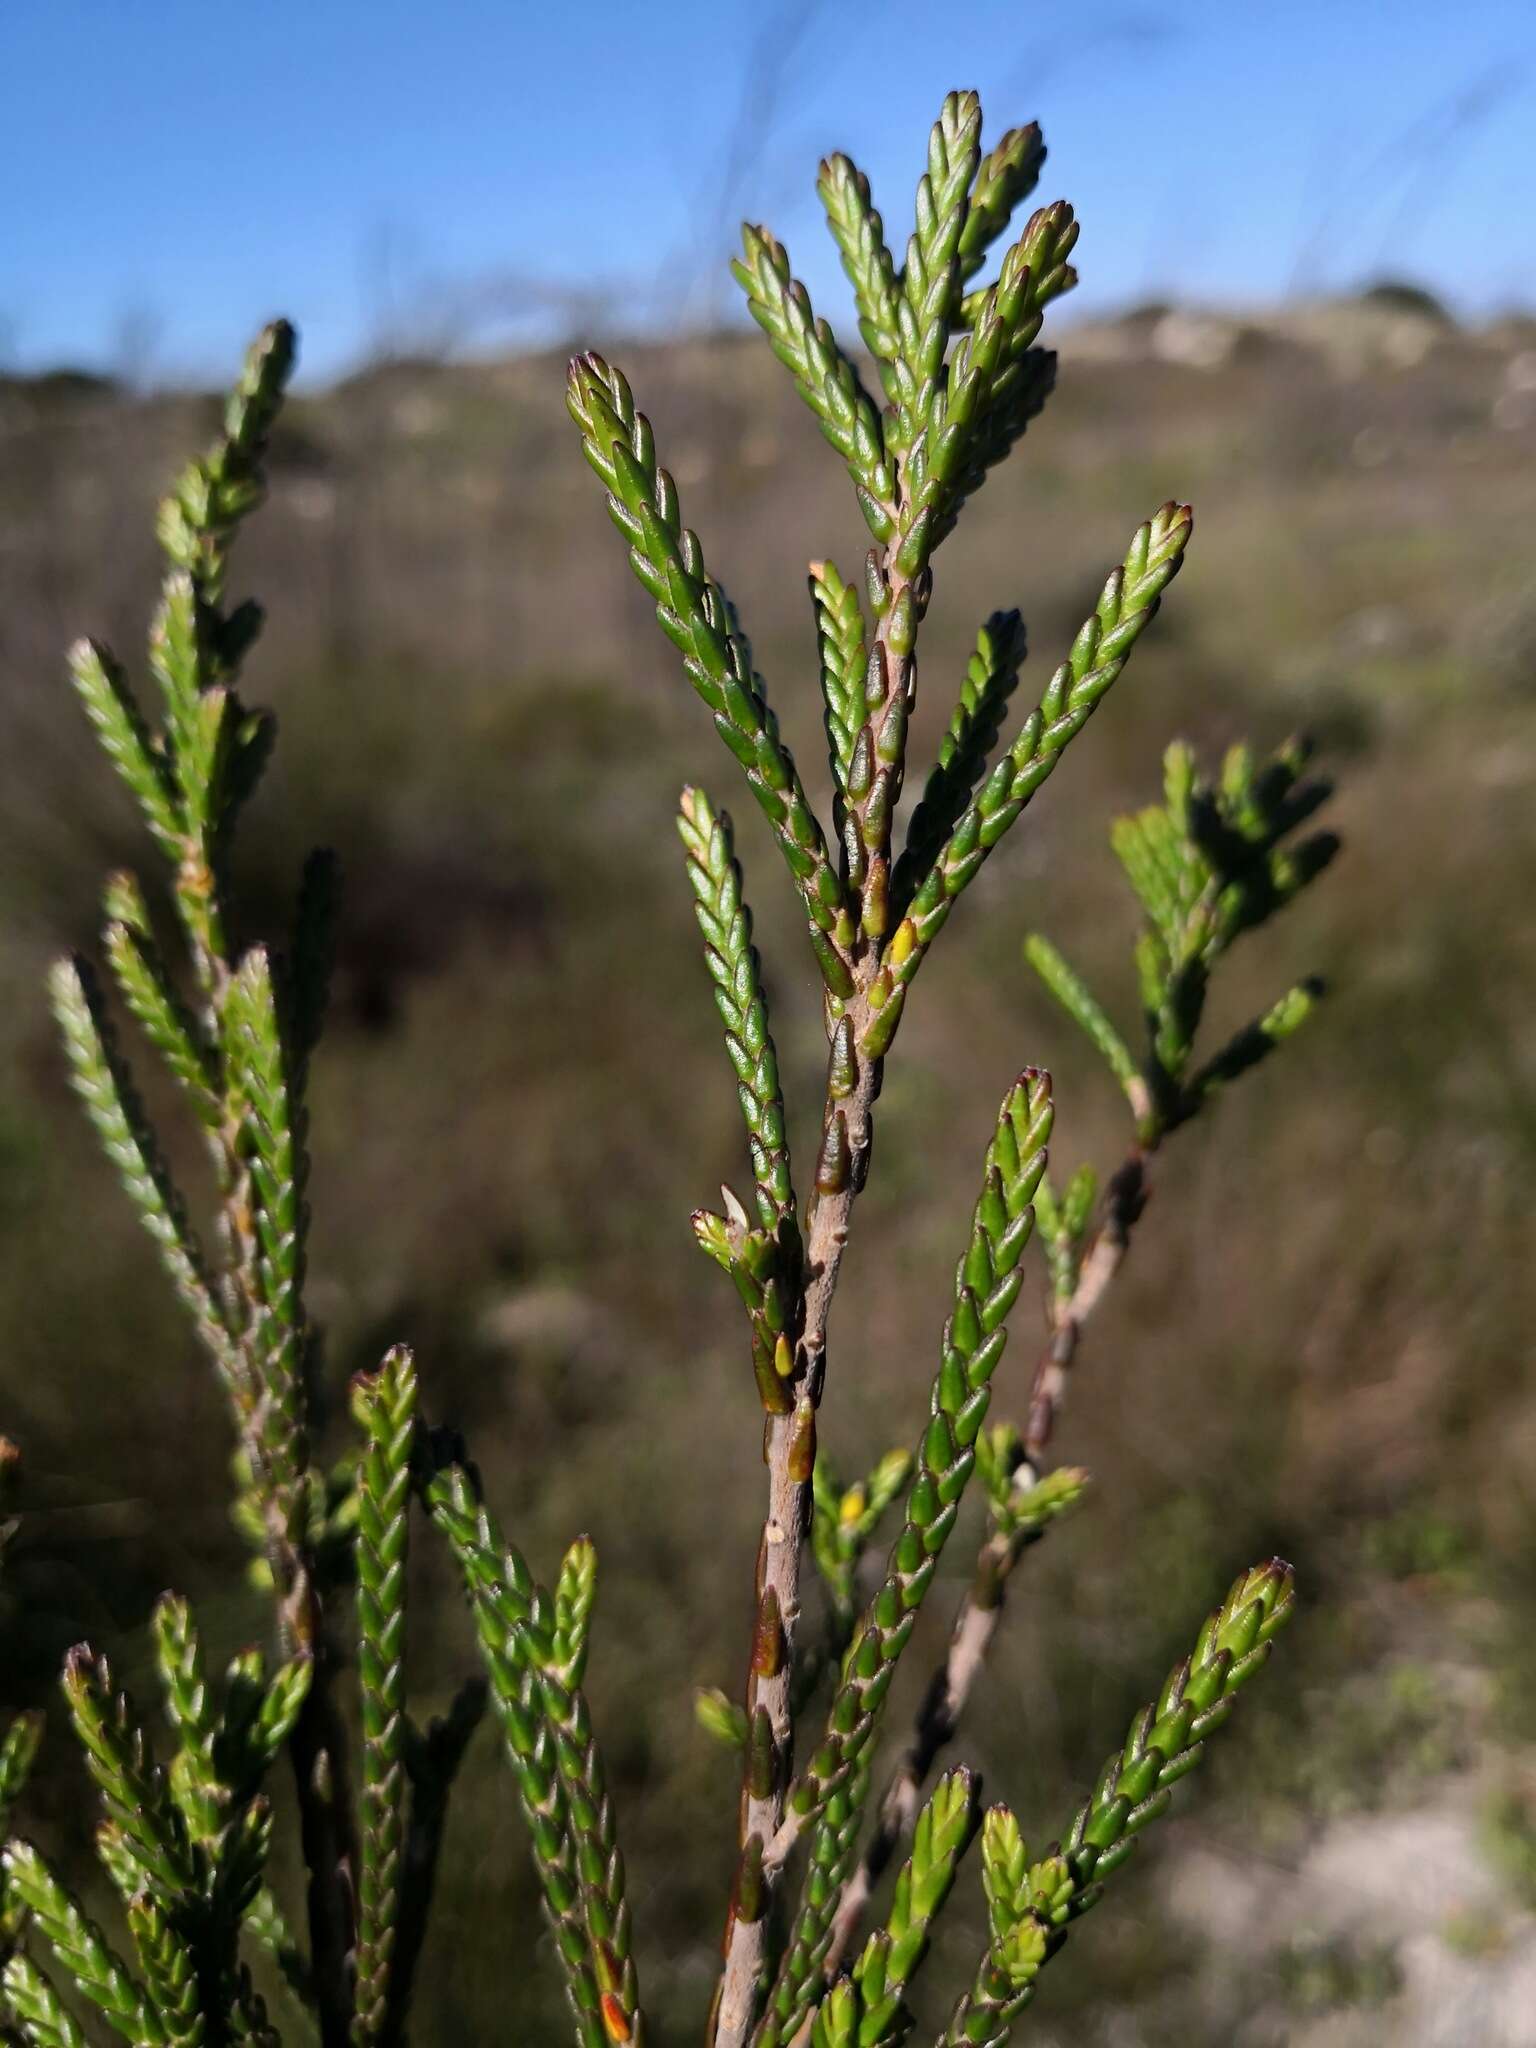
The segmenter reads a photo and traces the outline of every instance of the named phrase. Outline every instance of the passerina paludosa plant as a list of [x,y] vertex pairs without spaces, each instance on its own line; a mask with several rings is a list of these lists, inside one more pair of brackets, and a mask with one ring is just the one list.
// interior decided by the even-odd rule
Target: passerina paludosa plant
[[[592,354],[571,363],[568,405],[636,574],[784,854],[822,987],[828,1054],[819,1144],[797,1197],[773,1040],[729,817],[699,788],[684,790],[677,826],[747,1135],[752,1192],[692,1218],[698,1242],[739,1291],[764,1432],[765,1508],[752,1585],[745,1697],[700,1693],[700,1721],[742,1755],[738,1856],[708,2034],[715,2048],[880,2048],[911,2029],[907,1995],[974,1834],[990,1932],[941,2040],[948,2048],[1005,2041],[1050,1958],[1192,1765],[1292,1610],[1290,1568],[1270,1560],[1241,1575],[1052,1844],[1033,1857],[1006,1805],[979,1814],[968,1770],[932,1775],[983,1665],[1017,1560],[1082,1495],[1086,1474],[1047,1465],[1052,1430],[1086,1322],[1124,1258],[1156,1147],[1301,1023],[1314,997],[1300,986],[1213,1057],[1193,1052],[1211,969],[1236,938],[1287,902],[1328,859],[1330,837],[1291,838],[1324,794],[1295,746],[1260,764],[1237,748],[1210,782],[1181,744],[1167,751],[1164,803],[1117,824],[1113,841],[1141,905],[1139,1054],[1044,937],[1027,941],[1030,961],[1102,1055],[1130,1105],[1129,1150],[1100,1192],[1091,1169],[1050,1180],[1051,1080],[1028,1066],[1006,1091],[990,1140],[916,1442],[845,1487],[816,1454],[838,1270],[870,1162],[874,1111],[910,990],[960,896],[1121,674],[1190,542],[1190,508],[1169,501],[1142,523],[1036,706],[1011,718],[1025,644],[1015,611],[984,622],[936,759],[898,835],[919,644],[940,546],[1051,394],[1056,358],[1037,342],[1048,306],[1072,286],[1076,220],[1063,202],[1032,212],[987,282],[988,255],[1037,183],[1045,149],[1033,125],[983,148],[977,96],[957,93],[934,126],[903,262],[888,246],[864,176],[842,155],[822,164],[819,190],[853,293],[874,385],[813,309],[772,234],[748,226],[736,272],[753,314],[847,468],[872,544],[857,574],[815,561],[809,578],[834,799],[825,824],[809,802],[734,609],[707,565],[623,375]],[[67,2048],[98,2022],[153,2048],[278,2040],[249,1964],[253,1942],[282,1968],[299,2033],[332,2048],[402,2041],[452,1778],[479,1714],[474,1692],[425,1730],[412,1723],[403,1686],[408,1543],[427,1524],[457,1560],[581,2048],[641,2042],[646,2024],[613,1809],[583,1689],[597,1558],[578,1538],[546,1587],[500,1529],[457,1442],[423,1422],[413,1359],[398,1349],[353,1387],[357,1458],[329,1472],[314,1462],[314,1335],[305,1304],[306,1090],[323,1019],[335,886],[328,857],[310,860],[283,948],[245,942],[230,894],[229,845],[269,754],[274,726],[238,692],[262,614],[227,592],[230,542],[263,493],[263,456],[294,353],[282,324],[257,341],[209,454],[184,472],[159,517],[167,570],[149,647],[153,717],[109,652],[82,642],[70,657],[78,695],[154,842],[183,960],[163,951],[148,893],[126,872],[107,881],[103,953],[123,1006],[178,1083],[217,1172],[213,1231],[196,1232],[144,1112],[100,984],[80,959],[59,962],[51,991],[74,1081],[227,1390],[238,1446],[236,1511],[273,1593],[274,1658],[247,1653],[214,1683],[187,1603],[167,1595],[154,1619],[169,1761],[90,1649],[70,1654],[63,1689],[103,1805],[99,1857],[121,1901],[128,1949],[116,1948],[37,1847],[9,1840],[0,1915],[8,2038]],[[987,1524],[947,1653],[876,1797],[885,1697],[975,1475]],[[1018,1425],[987,1423],[990,1393],[1037,1224],[1049,1273],[1050,1333]],[[299,1934],[266,1872],[286,1752],[308,1889]],[[0,1824],[8,1824],[37,1731],[22,1721],[0,1743]],[[814,1573],[827,1627],[805,1629]],[[874,1908],[882,1869],[903,1855],[893,1890]],[[338,1682],[355,1643],[356,1709]]]

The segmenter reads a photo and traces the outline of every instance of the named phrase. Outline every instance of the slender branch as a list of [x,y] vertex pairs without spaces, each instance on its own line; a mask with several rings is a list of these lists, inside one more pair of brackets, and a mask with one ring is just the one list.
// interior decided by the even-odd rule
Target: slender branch
[[352,2010],[350,1958],[353,1938],[356,1854],[349,1799],[346,1733],[329,1684],[337,1663],[322,1625],[309,1646],[315,1673],[289,1745],[300,1817],[301,1844],[307,1879],[307,1911],[311,1942],[311,1959],[323,2048],[344,2048],[350,2037]]
[[878,583],[880,606],[865,686],[866,722],[855,740],[847,777],[844,860],[850,892],[857,894],[859,905],[857,951],[878,951],[890,926],[891,835],[896,805],[901,792],[908,722],[916,692],[915,637],[931,591],[931,573],[925,568],[915,577],[902,566],[899,549],[889,548],[871,556],[879,565]]
[[450,1793],[465,1752],[485,1712],[488,1695],[486,1682],[478,1677],[459,1689],[445,1716],[434,1719],[423,1734],[408,1728],[407,1765],[411,1780],[411,1798],[404,1845],[398,1937],[389,1988],[389,2006],[381,2039],[390,2048],[401,2042],[434,1891]]
[[783,1826],[792,1761],[791,1682],[800,1604],[800,1567],[811,1506],[811,1476],[815,1456],[814,1415],[823,1384],[828,1325],[853,1203],[866,1177],[872,1138],[872,1110],[880,1088],[881,1061],[854,1056],[858,1027],[847,1013],[833,1027],[822,1141],[807,1219],[802,1325],[796,1351],[795,1382],[801,1392],[791,1415],[767,1417],[764,1441],[770,1492],[756,1568],[753,1648],[747,1695],[748,1737],[741,1826],[742,1851],[724,1939],[724,1964],[712,2025],[716,2048],[741,2048],[755,2022],[766,1972],[772,1891],[782,1859],[768,1854]]
[[1072,1296],[1053,1307],[1051,1338],[1036,1368],[1024,1438],[1025,1462],[1019,1469],[1028,1485],[1037,1484],[1065,1393],[1083,1326],[1099,1305],[1123,1263],[1133,1228],[1147,1201],[1146,1155],[1140,1147],[1133,1149],[1106,1187],[1100,1227],[1086,1254]]
[[[237,964],[222,916],[212,922],[202,957],[203,982],[224,1059],[223,1116],[214,1142],[227,1261],[226,1312],[244,1361],[252,1405],[242,1420],[242,1443],[256,1483],[276,1599],[277,1632],[284,1654],[308,1658],[314,1674],[289,1742],[305,1866],[312,1969],[323,2048],[345,2048],[352,2031],[357,1850],[351,1797],[347,1731],[331,1689],[340,1662],[306,1520],[312,1486],[302,1360],[310,1336],[303,1300],[304,1106],[294,1083],[294,1050],[285,1032],[276,981],[264,949],[253,949]],[[281,1269],[265,1254],[261,1213],[276,1203],[292,1218]]]
[[989,1605],[978,1599],[975,1585],[962,1603],[945,1660],[934,1672],[917,1713],[912,1742],[897,1766],[881,1800],[872,1836],[838,1903],[823,1967],[828,1982],[836,1977],[844,1954],[857,1934],[875,1886],[915,1823],[924,1785],[940,1753],[953,1737],[966,1701],[988,1651],[1001,1613],[1001,1580],[1011,1568],[1008,1539],[997,1533],[988,1539],[978,1559],[978,1583],[984,1576],[996,1582],[998,1597]]
[[[940,1755],[953,1738],[984,1666],[1002,1616],[1009,1578],[1024,1551],[1040,1534],[1038,1527],[994,1528],[980,1547],[975,1572],[957,1615],[945,1659],[934,1672],[917,1713],[913,1736],[883,1794],[871,1840],[839,1903],[823,1971],[830,1982],[856,1935],[876,1884],[914,1825],[924,1786]],[[1084,1260],[1071,1296],[1052,1305],[1050,1338],[1035,1368],[1022,1460],[1013,1481],[1020,1494],[1038,1484],[1084,1324],[1102,1301],[1124,1261],[1132,1230],[1147,1200],[1145,1156],[1139,1148],[1132,1151],[1106,1187],[1100,1226]]]

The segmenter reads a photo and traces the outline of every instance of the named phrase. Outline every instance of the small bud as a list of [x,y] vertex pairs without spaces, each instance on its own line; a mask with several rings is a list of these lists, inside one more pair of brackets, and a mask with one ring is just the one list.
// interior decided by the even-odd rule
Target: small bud
[[105,885],[103,907],[107,921],[122,924],[142,936],[147,936],[149,929],[147,906],[135,877],[127,871],[119,870],[110,874]]
[[911,588],[903,586],[896,598],[886,630],[887,643],[892,653],[903,658],[910,653],[915,634],[914,600]]
[[903,759],[906,743],[910,694],[904,689],[895,694],[881,722],[875,738],[875,749],[880,762],[889,765],[897,764]]
[[889,992],[890,998],[869,1025],[862,1042],[862,1049],[867,1056],[878,1059],[884,1057],[893,1041],[904,1005],[905,990]]
[[782,1667],[783,1649],[783,1634],[777,1593],[772,1586],[764,1587],[759,1603],[753,1638],[751,1668],[758,1677],[769,1678],[776,1676]]
[[755,1834],[748,1838],[738,1867],[734,1890],[733,1919],[751,1925],[761,1918],[764,1906],[764,1892],[762,1872],[763,1848],[761,1837]]
[[838,1022],[832,1039],[828,1086],[829,1093],[834,1100],[843,1100],[852,1094],[857,1084],[857,1072],[851,1019],[845,1015]]
[[360,1428],[367,1429],[376,1388],[377,1370],[370,1368],[354,1374],[349,1383],[349,1408],[352,1419]]
[[875,778],[866,803],[862,824],[862,834],[866,845],[873,851],[883,847],[889,838],[895,795],[895,777],[891,768],[882,768]]
[[311,1773],[311,1786],[316,1798],[328,1803],[334,1795],[334,1777],[331,1755],[328,1749],[322,1748],[316,1754]]
[[840,910],[831,936],[812,923],[809,927],[809,936],[819,964],[826,989],[834,999],[845,1001],[852,997],[854,990],[853,979],[838,949],[851,947],[853,936],[851,923],[846,910]]
[[787,1462],[788,1477],[795,1484],[804,1484],[810,1480],[814,1468],[816,1452],[816,1427],[814,1406],[809,1394],[800,1397],[795,1410]]
[[889,919],[889,862],[882,857],[871,860],[861,896],[861,925],[867,937],[877,946],[884,936]]
[[754,1328],[752,1350],[754,1374],[760,1400],[767,1416],[782,1416],[791,1413],[794,1405],[791,1391],[776,1369],[775,1351],[760,1328]]
[[759,1706],[752,1715],[746,1777],[749,1796],[757,1800],[764,1800],[771,1796],[774,1784],[776,1752],[771,1718],[765,1707]]
[[819,1193],[832,1194],[841,1192],[847,1184],[850,1168],[850,1157],[845,1116],[841,1110],[833,1111],[824,1129],[816,1176],[816,1187]]
[[931,505],[921,513],[900,542],[895,559],[895,568],[900,575],[912,580],[926,566],[933,521]]
[[699,1688],[695,1695],[695,1718],[701,1728],[724,1747],[739,1750],[746,1746],[747,1726],[744,1710],[717,1687]]
[[[854,889],[862,889],[866,871],[866,855],[857,816],[851,810],[844,818],[841,838],[848,883]],[[865,738],[869,729],[865,728]]]
[[889,512],[863,485],[855,485],[857,499],[862,513],[871,533],[880,541],[888,541],[895,533],[895,524]]
[[856,802],[862,802],[871,787],[874,775],[874,739],[870,728],[867,724],[861,730],[856,741],[848,770],[847,795]]

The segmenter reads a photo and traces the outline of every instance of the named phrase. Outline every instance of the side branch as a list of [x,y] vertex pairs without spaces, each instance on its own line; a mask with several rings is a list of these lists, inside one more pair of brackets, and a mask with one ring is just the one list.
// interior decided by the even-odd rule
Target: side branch
[[[859,1929],[874,1888],[915,1823],[924,1787],[939,1757],[953,1739],[987,1659],[1005,1607],[1008,1582],[1024,1551],[1041,1533],[1038,1524],[994,1528],[981,1546],[973,1579],[957,1614],[945,1659],[932,1675],[916,1717],[912,1739],[884,1792],[870,1841],[839,1902],[823,1971],[830,1981]],[[1133,1227],[1147,1201],[1145,1155],[1135,1148],[1108,1184],[1099,1229],[1085,1257],[1072,1295],[1052,1305],[1050,1338],[1035,1367],[1022,1459],[1014,1475],[1014,1491],[1021,1495],[1041,1482],[1046,1455],[1084,1325],[1102,1301],[1125,1259]]]
[[1042,1462],[1049,1445],[1075,1357],[1082,1327],[1099,1305],[1119,1271],[1129,1248],[1130,1235],[1147,1202],[1146,1154],[1135,1147],[1107,1185],[1100,1227],[1084,1258],[1074,1290],[1066,1300],[1052,1305],[1050,1340],[1036,1367],[1024,1438],[1025,1459],[1015,1480],[1020,1487],[1037,1485],[1043,1475]]

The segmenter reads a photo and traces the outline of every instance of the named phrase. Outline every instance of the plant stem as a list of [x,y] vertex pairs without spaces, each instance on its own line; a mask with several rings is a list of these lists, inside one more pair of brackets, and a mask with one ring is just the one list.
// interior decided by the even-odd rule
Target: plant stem
[[[981,1673],[1002,1616],[1009,1577],[1036,1532],[994,1529],[981,1545],[972,1582],[960,1606],[943,1663],[935,1670],[919,1707],[912,1738],[881,1798],[872,1838],[838,1905],[823,1971],[830,1982],[856,1935],[876,1884],[910,1831],[920,1806],[923,1788],[940,1754],[951,1741]],[[1144,1152],[1136,1147],[1107,1185],[1099,1228],[1084,1259],[1071,1297],[1052,1304],[1049,1340],[1035,1368],[1022,1461],[1014,1478],[1021,1493],[1038,1484],[1084,1324],[1100,1303],[1124,1262],[1132,1229],[1147,1200]]]
[[[791,1695],[803,1541],[809,1524],[817,1409],[824,1381],[827,1331],[853,1204],[867,1176],[883,1059],[862,1049],[874,1016],[868,998],[888,925],[891,834],[903,773],[908,715],[915,684],[914,641],[932,580],[926,569],[917,583],[897,567],[894,542],[875,556],[884,595],[876,626],[865,713],[848,774],[842,880],[859,903],[850,967],[856,994],[845,1003],[828,1002],[829,1065],[819,1152],[805,1226],[805,1274],[793,1383],[799,1394],[791,1415],[769,1417],[764,1435],[770,1494],[756,1566],[753,1650],[746,1695],[748,1742],[740,1827],[741,1852],[723,1942],[724,1965],[709,2032],[715,2048],[742,2048],[757,2021],[768,1980],[768,1938],[774,1894],[785,1858],[785,1801],[794,1762]],[[896,502],[905,488],[905,465],[900,463]]]
[[[309,1690],[289,1741],[305,1870],[310,1964],[323,2048],[348,2048],[351,2030],[356,1859],[345,1730],[331,1690],[336,1658],[305,1532],[305,1488],[310,1482],[308,1442],[300,1405],[296,1425],[283,1415],[261,1363],[256,1273],[257,1245],[249,1169],[241,1150],[242,1107],[226,1079],[225,1118],[212,1143],[221,1192],[221,1221],[228,1265],[225,1306],[245,1370],[236,1397],[241,1438],[261,1500],[276,1604],[277,1635],[285,1656],[305,1656],[313,1666]],[[234,974],[217,881],[207,888],[208,924],[204,934],[190,915],[186,924],[216,1041],[223,1043]],[[302,1404],[302,1388],[291,1397]]]
[[[964,1707],[987,1654],[1002,1611],[1002,1581],[1013,1562],[1008,1538],[996,1533],[984,1545],[978,1563],[977,1580],[961,1605],[944,1662],[935,1670],[917,1714],[913,1738],[891,1778],[880,1803],[871,1840],[839,1900],[823,1968],[828,1981],[836,1976],[842,1957],[857,1934],[875,1885],[911,1830],[920,1808],[923,1787],[941,1751],[953,1737]],[[996,1588],[990,1605],[978,1596],[984,1578]]]
[[320,1632],[310,1647],[315,1674],[289,1744],[296,1785],[307,1893],[311,1969],[323,2048],[348,2048],[352,2020],[351,1959],[356,1860],[347,1790],[345,1734],[330,1687],[332,1659]]
[[[824,1381],[827,1329],[853,1203],[866,1177],[872,1138],[872,1111],[880,1086],[881,1062],[859,1059],[849,1090],[845,1065],[862,1020],[851,1013],[834,1022],[821,1152],[806,1221],[806,1277],[794,1382],[802,1393],[791,1415],[768,1417],[764,1438],[770,1492],[756,1566],[753,1652],[747,1690],[748,1758],[741,1810],[741,1856],[724,1939],[724,1965],[712,2023],[715,2048],[742,2048],[756,2022],[766,1971],[772,1894],[782,1864],[764,1863],[765,1854],[783,1823],[792,1762],[791,1680],[800,1602],[800,1565],[811,1503],[815,1411]],[[769,1766],[755,1784],[752,1729],[765,1715]]]
[[1039,1483],[1042,1460],[1050,1442],[1084,1323],[1097,1307],[1123,1264],[1131,1232],[1147,1201],[1145,1154],[1138,1146],[1132,1150],[1106,1187],[1100,1227],[1084,1258],[1072,1296],[1053,1306],[1051,1339],[1037,1364],[1024,1436],[1026,1484]]

